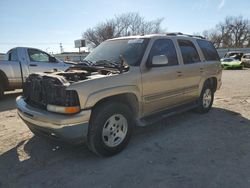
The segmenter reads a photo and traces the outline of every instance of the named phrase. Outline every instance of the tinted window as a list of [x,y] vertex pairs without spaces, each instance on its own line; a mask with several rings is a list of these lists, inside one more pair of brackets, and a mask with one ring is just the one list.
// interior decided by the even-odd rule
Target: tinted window
[[153,57],[153,56],[164,55],[168,58],[168,64],[165,65],[169,66],[174,65],[178,65],[178,61],[176,51],[173,42],[169,39],[159,39],[155,41],[151,49],[149,57],[151,62]]
[[210,61],[214,61],[219,60],[219,57],[217,51],[211,42],[203,40],[197,40],[197,42],[202,51],[205,58],[205,60]]
[[178,40],[178,41],[182,55],[184,64],[188,64],[200,62],[200,58],[196,49],[194,45],[191,41],[183,40]]
[[18,61],[17,52],[17,50],[13,50],[9,53],[9,57],[8,60],[11,61]]
[[28,49],[28,53],[29,55],[30,61],[45,62],[49,62],[49,55],[41,51],[34,49]]

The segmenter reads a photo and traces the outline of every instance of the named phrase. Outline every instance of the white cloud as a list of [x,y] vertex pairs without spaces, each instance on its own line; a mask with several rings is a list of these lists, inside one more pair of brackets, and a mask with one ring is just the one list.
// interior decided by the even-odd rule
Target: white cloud
[[226,0],[219,0],[220,2],[218,6],[218,10],[220,10],[225,6]]

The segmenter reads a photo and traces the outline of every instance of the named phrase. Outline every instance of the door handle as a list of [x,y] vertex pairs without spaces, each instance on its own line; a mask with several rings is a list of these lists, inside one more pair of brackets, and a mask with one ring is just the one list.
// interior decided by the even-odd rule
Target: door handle
[[30,64],[30,66],[34,66],[33,67],[37,66],[37,64]]

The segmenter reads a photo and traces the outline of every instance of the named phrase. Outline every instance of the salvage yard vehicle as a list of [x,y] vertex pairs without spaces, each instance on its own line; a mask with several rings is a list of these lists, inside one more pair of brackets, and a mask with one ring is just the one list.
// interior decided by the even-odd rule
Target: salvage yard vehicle
[[240,51],[229,51],[231,52],[227,52],[224,56],[224,58],[233,58],[237,60],[241,61],[241,59],[244,53]]
[[242,62],[236,59],[232,58],[222,58],[221,60],[221,64],[224,70],[225,69],[243,69],[243,67],[244,67]]
[[71,65],[59,60],[49,54],[38,49],[32,48],[20,47],[9,50],[5,56],[5,60],[0,62],[0,99],[4,95],[4,91],[9,91],[22,88],[24,80],[27,78],[30,73],[50,71],[54,69],[59,70],[65,70]]
[[245,67],[250,68],[250,53],[246,53],[248,54],[244,54],[241,59],[241,61],[244,66]]
[[192,109],[200,113],[207,113],[213,104],[214,94],[220,87],[222,70],[218,54],[212,43],[202,37],[176,33],[124,37],[107,40],[97,47],[86,57],[84,62],[61,72],[41,73],[31,74],[27,79],[24,89],[24,94],[16,99],[18,114],[34,134],[51,138],[67,140],[71,142],[79,143],[86,142],[91,151],[100,156],[112,156],[123,150],[129,141],[135,125],[145,126],[173,114]]

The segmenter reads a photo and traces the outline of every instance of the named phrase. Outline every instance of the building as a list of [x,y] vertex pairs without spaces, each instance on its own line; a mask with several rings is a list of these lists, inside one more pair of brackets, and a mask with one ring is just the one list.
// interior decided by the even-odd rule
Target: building
[[4,60],[5,53],[4,55],[4,53],[0,53],[0,60]]

